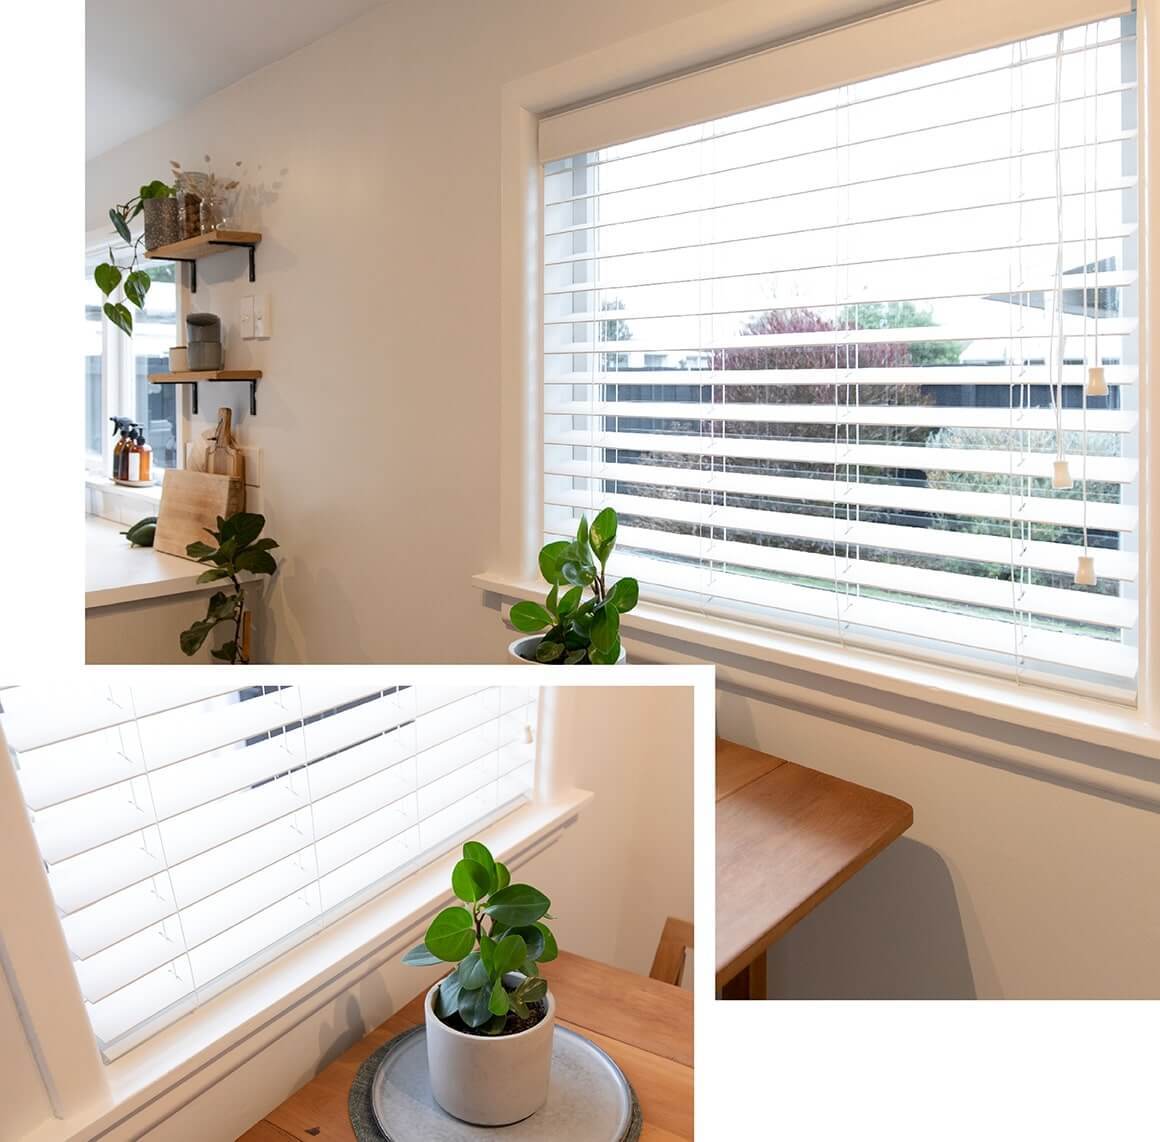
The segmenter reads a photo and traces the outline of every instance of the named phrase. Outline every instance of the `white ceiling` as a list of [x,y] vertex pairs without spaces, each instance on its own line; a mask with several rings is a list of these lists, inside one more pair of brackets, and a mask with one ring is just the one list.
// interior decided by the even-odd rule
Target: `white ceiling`
[[214,92],[291,53],[383,2],[379,0],[146,0],[86,0],[86,150],[88,159],[177,115]]

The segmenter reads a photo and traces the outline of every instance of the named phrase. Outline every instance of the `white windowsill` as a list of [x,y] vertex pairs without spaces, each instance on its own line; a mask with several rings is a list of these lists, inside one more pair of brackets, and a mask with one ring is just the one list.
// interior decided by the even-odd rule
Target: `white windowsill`
[[140,500],[145,503],[159,504],[162,490],[161,482],[142,487],[119,484],[107,476],[94,472],[88,472],[85,478],[85,486],[90,489],[110,493],[127,499]]
[[[1160,761],[1160,730],[1143,722],[1136,710],[1031,686],[1015,686],[1008,680],[994,681],[977,674],[755,627],[738,622],[644,602],[620,620],[630,637],[633,631],[661,636],[684,645],[694,658],[700,652],[711,662],[716,654],[748,660],[745,670],[759,674],[770,665],[824,676],[836,683],[863,688],[867,722],[879,722],[888,733],[895,715],[872,705],[875,695],[884,693],[1020,728]],[[472,577],[474,586],[508,600],[543,601],[544,585],[485,571]],[[850,706],[850,699],[818,693],[813,694],[816,706]],[[1160,786],[1153,793],[1160,798]]]
[[[109,1101],[98,1109],[41,1125],[24,1142],[81,1142],[107,1130],[190,1079],[189,1100],[391,958],[401,956],[433,913],[453,902],[447,886],[457,853],[452,852],[429,864],[228,989],[108,1065]],[[480,832],[480,838],[514,870],[555,840],[593,798],[591,792],[568,788],[547,799],[516,810]],[[426,977],[417,974],[416,993]]]

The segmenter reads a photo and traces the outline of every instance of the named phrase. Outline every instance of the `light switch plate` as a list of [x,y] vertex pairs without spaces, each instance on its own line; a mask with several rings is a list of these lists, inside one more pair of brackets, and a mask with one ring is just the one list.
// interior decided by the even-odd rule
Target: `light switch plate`
[[240,335],[242,339],[253,339],[255,335],[254,306],[254,298],[251,294],[241,298]]
[[264,339],[271,337],[271,319],[269,294],[264,293],[253,296],[253,338]]

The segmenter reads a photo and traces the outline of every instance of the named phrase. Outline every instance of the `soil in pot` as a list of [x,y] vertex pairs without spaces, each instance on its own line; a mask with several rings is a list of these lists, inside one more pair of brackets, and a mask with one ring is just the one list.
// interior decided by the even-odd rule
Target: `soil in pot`
[[529,1015],[527,1019],[520,1018],[515,1012],[509,1010],[503,1030],[495,1034],[489,1034],[486,1023],[480,1027],[470,1027],[456,1014],[449,1019],[441,1019],[447,1026],[456,1031],[469,1035],[487,1038],[497,1038],[516,1034],[529,1030],[543,1020],[547,1012],[547,1001],[543,1000],[528,1005]]

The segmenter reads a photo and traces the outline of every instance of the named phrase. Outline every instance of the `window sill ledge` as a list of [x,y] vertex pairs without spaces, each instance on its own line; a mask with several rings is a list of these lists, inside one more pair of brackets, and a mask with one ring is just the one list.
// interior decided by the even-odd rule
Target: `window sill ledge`
[[[124,1122],[189,1081],[195,1085],[181,1105],[252,1057],[391,958],[400,956],[432,914],[453,902],[447,888],[454,852],[429,864],[361,906],[108,1065],[109,1102],[93,1112],[47,1122],[24,1142],[81,1142]],[[522,807],[480,832],[481,839],[514,870],[555,841],[592,799],[592,793],[572,788],[558,791],[552,798]],[[132,1132],[147,1133],[155,1123],[142,1121]],[[416,974],[416,992],[424,977]]]
[[[972,673],[851,648],[644,602],[621,620],[629,639],[642,638],[631,653],[635,661],[682,663],[705,660],[716,665],[718,680],[815,713],[838,717],[891,736],[921,739],[937,747],[970,750],[997,762],[1040,772],[1114,796],[1160,806],[1160,731],[1144,722],[1136,711],[1036,687],[994,681]],[[473,585],[505,602],[543,599],[542,585],[486,571],[473,576]],[[1125,755],[1145,765],[1101,765],[1090,747]],[[1070,761],[1071,752],[1083,760]]]

